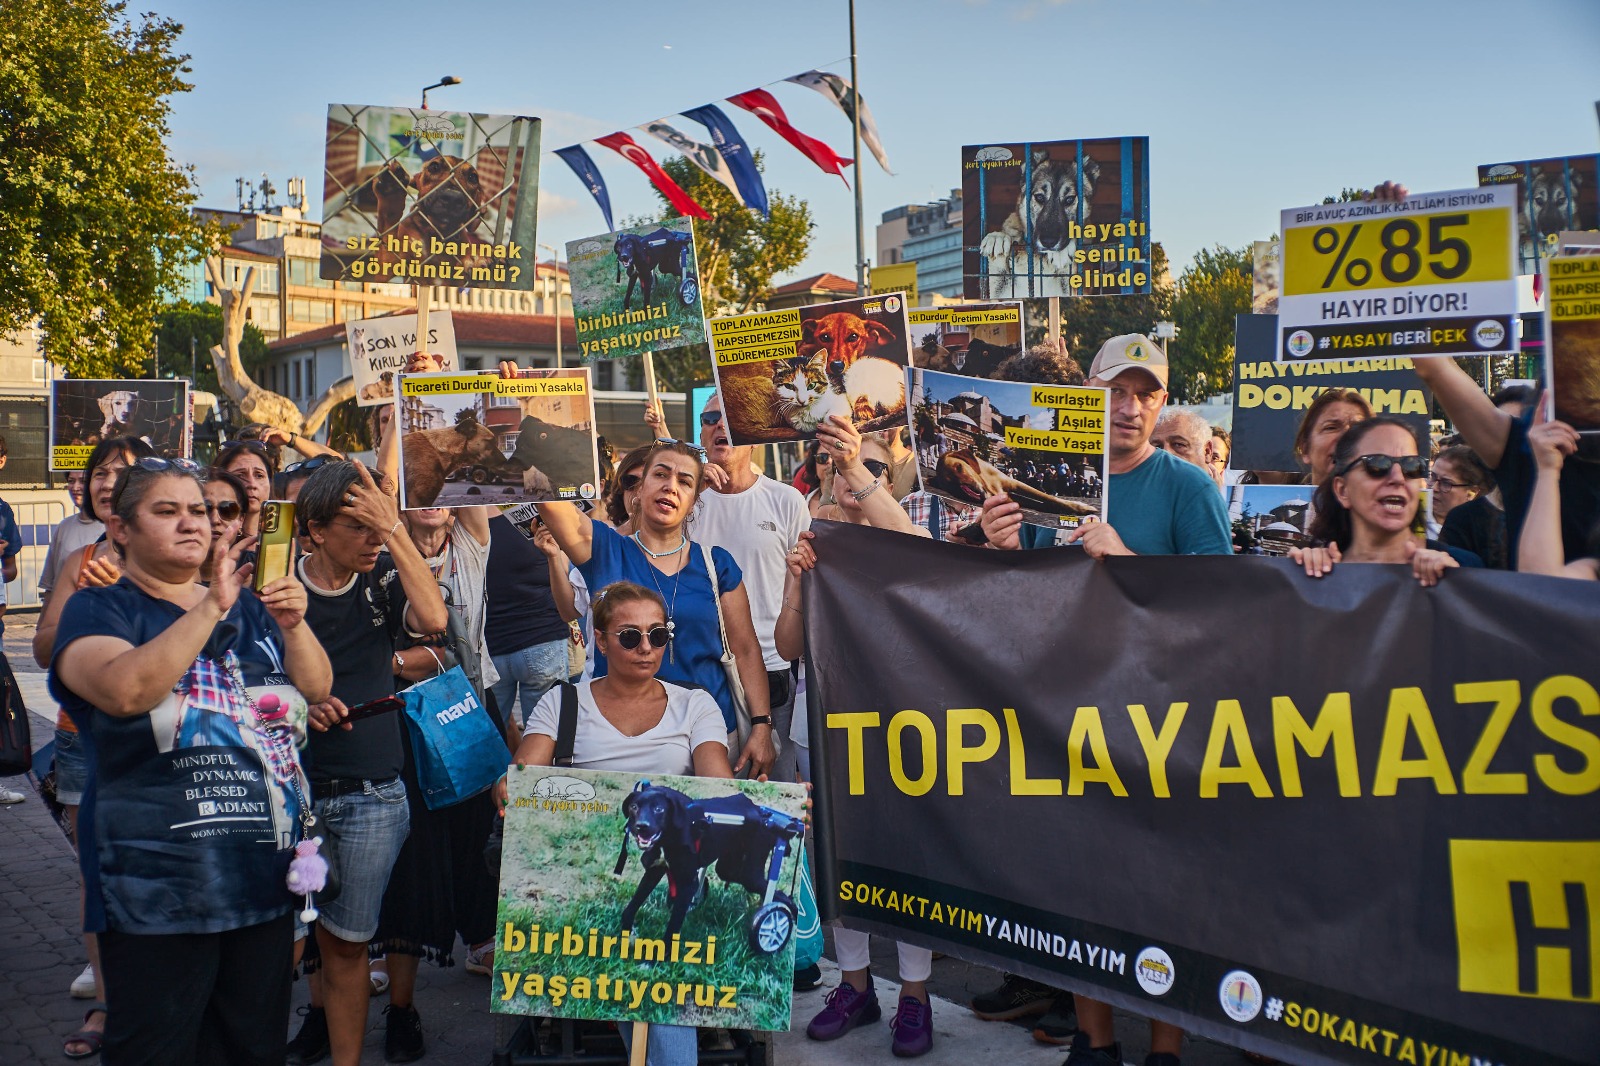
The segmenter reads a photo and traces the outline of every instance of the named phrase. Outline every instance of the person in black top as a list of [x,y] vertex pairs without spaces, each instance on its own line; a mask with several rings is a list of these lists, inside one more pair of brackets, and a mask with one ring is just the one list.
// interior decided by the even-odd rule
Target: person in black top
[[1505,569],[1507,554],[1505,515],[1491,474],[1478,456],[1464,445],[1452,444],[1442,449],[1434,460],[1429,479],[1433,516],[1440,525],[1439,542],[1476,554],[1489,569]]
[[[489,520],[490,548],[486,577],[487,605],[484,640],[500,679],[491,689],[492,697],[504,717],[520,723],[549,688],[567,678],[569,629],[557,611],[552,595],[548,556],[504,517],[498,516]],[[520,696],[521,714],[513,718],[513,708]]]
[[377,929],[383,892],[409,826],[405,788],[400,778],[403,756],[399,715],[393,711],[351,721],[351,709],[394,693],[394,654],[405,629],[424,634],[445,630],[448,611],[430,570],[402,525],[395,501],[379,489],[366,467],[340,460],[318,468],[302,488],[298,502],[300,532],[312,548],[299,562],[299,573],[309,593],[307,620],[328,654],[334,673],[331,697],[310,708],[311,733],[306,755],[317,816],[337,840],[333,860],[341,892],[323,907],[316,931],[321,961],[321,1007],[314,1005],[306,1029],[325,1027],[335,1066],[358,1066],[370,995],[366,945]]

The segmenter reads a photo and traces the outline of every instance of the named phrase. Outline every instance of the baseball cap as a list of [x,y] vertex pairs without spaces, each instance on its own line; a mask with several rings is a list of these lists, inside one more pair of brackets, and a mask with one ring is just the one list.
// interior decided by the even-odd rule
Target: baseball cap
[[1142,369],[1155,376],[1164,389],[1168,384],[1168,364],[1162,349],[1146,335],[1136,333],[1113,337],[1104,343],[1093,360],[1089,374],[1091,378],[1110,380],[1125,370],[1132,368]]

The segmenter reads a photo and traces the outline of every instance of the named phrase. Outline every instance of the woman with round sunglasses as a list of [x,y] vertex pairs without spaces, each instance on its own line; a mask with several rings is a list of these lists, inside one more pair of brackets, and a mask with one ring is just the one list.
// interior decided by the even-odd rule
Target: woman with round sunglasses
[[1415,435],[1406,423],[1391,416],[1375,416],[1349,428],[1331,451],[1330,473],[1313,496],[1316,513],[1309,532],[1316,546],[1292,549],[1289,557],[1315,579],[1327,575],[1337,563],[1385,563],[1409,565],[1424,588],[1437,584],[1444,571],[1461,565],[1482,567],[1476,556],[1423,540],[1416,527],[1428,463],[1419,453]]
[[258,534],[261,504],[271,497],[275,467],[267,444],[259,440],[235,440],[224,443],[219,449],[212,465],[216,468],[233,474],[245,484],[248,493],[247,504],[243,527],[246,536]]

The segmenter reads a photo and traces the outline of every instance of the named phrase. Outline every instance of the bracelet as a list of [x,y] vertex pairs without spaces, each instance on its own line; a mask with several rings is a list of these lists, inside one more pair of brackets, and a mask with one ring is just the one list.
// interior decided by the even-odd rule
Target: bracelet
[[392,537],[401,524],[401,520],[397,519],[388,532],[384,535],[383,542],[386,546]]
[[394,673],[398,675],[403,673],[405,666],[404,660],[403,660],[398,650],[393,653],[393,661],[395,666]]
[[758,715],[751,716],[749,720],[752,727],[760,725],[765,725],[770,727],[772,724],[772,719],[771,715]]
[[859,503],[879,489],[882,483],[875,479],[867,488],[859,492],[850,489],[851,496]]

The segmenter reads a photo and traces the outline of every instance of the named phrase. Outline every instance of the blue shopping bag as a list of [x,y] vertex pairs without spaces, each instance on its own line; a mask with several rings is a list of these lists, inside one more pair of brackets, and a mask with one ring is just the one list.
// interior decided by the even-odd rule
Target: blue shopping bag
[[439,675],[405,689],[401,694],[405,702],[405,715],[411,731],[417,774],[427,808],[431,810],[453,805],[484,791],[505,774],[510,758],[504,737],[459,665]]

